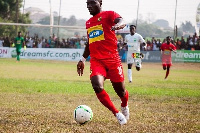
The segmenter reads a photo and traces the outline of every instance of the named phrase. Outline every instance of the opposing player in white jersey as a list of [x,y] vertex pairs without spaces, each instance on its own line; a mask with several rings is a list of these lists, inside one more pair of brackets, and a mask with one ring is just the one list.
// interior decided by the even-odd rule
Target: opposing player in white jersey
[[145,50],[147,45],[146,43],[142,36],[140,34],[136,33],[136,26],[134,25],[130,25],[130,34],[126,35],[125,38],[124,42],[124,46],[127,46],[128,48],[127,57],[128,71],[128,75],[129,83],[133,82],[132,81],[132,64],[135,63],[136,70],[138,71],[140,70],[142,66],[141,63],[141,59],[143,58],[143,54],[140,51],[140,45],[142,44]]

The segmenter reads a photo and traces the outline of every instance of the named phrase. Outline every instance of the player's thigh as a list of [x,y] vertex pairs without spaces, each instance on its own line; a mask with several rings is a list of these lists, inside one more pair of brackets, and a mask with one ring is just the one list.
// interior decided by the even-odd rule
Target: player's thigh
[[107,78],[111,80],[113,82],[120,82],[124,81],[124,78],[123,67],[121,63],[121,60],[114,60],[108,63],[106,63],[107,71]]
[[107,76],[107,74],[105,66],[99,61],[93,58],[91,58],[90,61],[90,71],[91,75],[90,73],[90,78],[97,75],[101,75],[105,77]]
[[134,60],[131,53],[127,52],[127,64],[133,64]]
[[18,49],[17,47],[16,52],[18,55],[21,53],[21,49],[19,48]]

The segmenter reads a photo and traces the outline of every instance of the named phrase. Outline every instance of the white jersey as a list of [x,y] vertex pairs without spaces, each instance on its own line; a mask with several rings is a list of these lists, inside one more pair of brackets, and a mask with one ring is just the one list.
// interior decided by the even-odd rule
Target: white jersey
[[145,42],[145,41],[141,35],[137,33],[136,33],[133,35],[129,34],[125,36],[125,41],[123,42],[127,43],[128,47],[128,52],[135,53],[140,53],[140,44],[144,42]]

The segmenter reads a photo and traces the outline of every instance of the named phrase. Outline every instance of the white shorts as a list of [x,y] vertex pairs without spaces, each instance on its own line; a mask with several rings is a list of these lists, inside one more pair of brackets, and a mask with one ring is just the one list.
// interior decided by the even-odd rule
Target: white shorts
[[[131,64],[135,63],[135,67],[140,67],[141,69],[142,65],[142,61],[139,55],[139,59],[138,56],[133,57],[133,53],[127,52],[127,64]],[[139,54],[141,53],[136,53]],[[135,54],[134,53],[134,55],[135,55]],[[138,58],[135,58],[136,57]]]

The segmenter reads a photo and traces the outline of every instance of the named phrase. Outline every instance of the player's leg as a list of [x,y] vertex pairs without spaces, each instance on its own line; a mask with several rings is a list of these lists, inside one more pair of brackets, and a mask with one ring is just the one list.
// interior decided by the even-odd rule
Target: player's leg
[[123,68],[120,60],[117,61],[116,60],[113,64],[109,65],[110,70],[109,68],[107,75],[108,73],[108,77],[109,77],[113,87],[118,96],[120,97],[121,101],[121,110],[122,114],[126,117],[123,118],[127,119],[123,121],[126,122],[129,118],[129,114],[128,99],[129,95],[127,90],[125,88],[124,77]]
[[167,69],[165,78],[166,80],[168,76],[170,71],[170,65],[167,65]]
[[141,58],[137,58],[136,60],[135,58],[135,66],[137,71],[140,71],[142,65],[141,64]]
[[115,107],[110,98],[108,94],[104,89],[104,82],[106,75],[106,71],[103,65],[98,61],[93,58],[90,61],[90,66],[91,64],[90,68],[92,71],[91,75],[90,76],[91,83],[93,88],[95,92],[97,97],[102,104],[111,111],[115,115],[119,112]]
[[91,81],[92,85],[97,97],[102,104],[111,111],[112,111],[112,112],[117,119],[120,124],[123,125],[127,123],[127,121],[124,115],[116,109],[108,94],[104,89],[103,87],[104,77],[100,75],[96,75],[96,76],[91,77]]
[[163,66],[163,70],[166,70],[166,66],[164,64]]
[[119,112],[115,107],[110,98],[108,94],[104,89],[103,84],[104,84],[104,80],[105,80],[103,76],[99,75],[98,75],[91,77],[91,80],[92,86],[95,92],[97,97],[102,104],[111,111],[112,111],[112,112],[114,115]]
[[17,61],[20,61],[20,52],[21,54],[20,49],[16,49],[17,55]]
[[132,81],[132,63],[131,63],[129,64],[128,65],[128,78],[130,84]]
[[166,70],[167,66],[167,64],[165,60],[162,60],[162,64],[163,70]]
[[129,111],[128,102],[129,94],[127,90],[125,88],[124,82],[112,82],[112,85],[115,91],[120,98],[121,100],[121,111],[124,116],[125,116],[126,120],[130,119],[129,118]]
[[133,61],[134,61],[132,56],[130,52],[127,53],[127,58],[128,72],[127,70],[128,74],[128,78],[130,84],[132,81],[132,67]]

